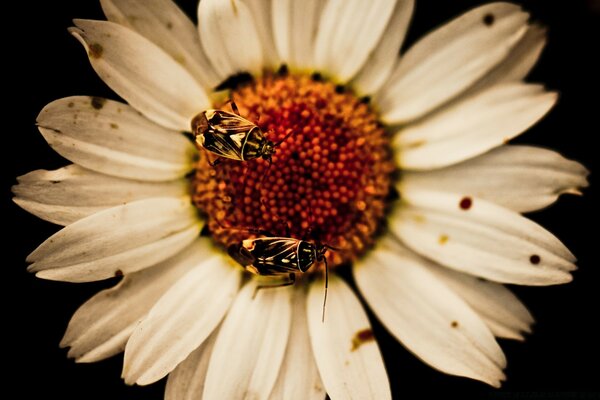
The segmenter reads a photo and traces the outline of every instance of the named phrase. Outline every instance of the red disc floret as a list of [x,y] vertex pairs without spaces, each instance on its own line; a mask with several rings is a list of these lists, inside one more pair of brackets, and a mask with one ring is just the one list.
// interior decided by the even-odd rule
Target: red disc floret
[[[328,256],[332,266],[353,261],[371,245],[385,214],[394,169],[388,136],[371,108],[352,93],[343,91],[331,83],[300,76],[265,76],[232,92],[231,96],[239,108],[242,116],[257,124],[272,142],[278,143],[291,132],[290,136],[280,143],[272,157],[272,166],[267,160],[259,159],[244,162],[225,160],[213,168],[207,163],[207,153],[201,151],[193,183],[194,202],[206,216],[209,229],[215,240],[225,247],[255,235],[251,230],[263,230],[275,235],[288,236],[320,242],[341,249]],[[231,111],[227,103],[220,108]]]

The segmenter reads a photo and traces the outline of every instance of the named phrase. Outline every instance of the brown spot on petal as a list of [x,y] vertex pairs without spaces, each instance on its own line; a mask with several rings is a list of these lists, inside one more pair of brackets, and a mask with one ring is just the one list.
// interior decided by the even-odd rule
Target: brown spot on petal
[[408,148],[417,148],[422,146],[426,144],[428,142],[425,140],[418,140],[411,143],[406,144],[405,147]]
[[443,234],[439,237],[438,241],[440,245],[444,245],[449,239],[449,237],[447,235]]
[[184,56],[180,54],[177,54],[173,56],[173,57],[177,63],[178,63],[183,66],[187,65],[186,64],[186,61]]
[[89,57],[94,58],[100,58],[102,55],[104,50],[102,46],[103,45],[101,45],[97,43],[93,43],[89,45],[88,51]]
[[168,30],[172,30],[173,26],[173,23],[169,21],[169,22],[166,23],[166,26]]
[[122,277],[124,275],[122,270],[119,269],[115,271],[115,277]]
[[352,344],[351,351],[355,351],[363,344],[374,340],[374,337],[373,332],[370,328],[366,328],[355,333],[354,337],[352,339]]
[[495,21],[495,17],[493,14],[489,13],[490,14],[486,14],[483,18],[483,21],[486,26],[491,26],[493,25]]
[[39,127],[45,129],[49,130],[58,134],[62,134],[62,131],[59,129],[58,129],[51,127],[39,125]]
[[537,265],[538,264],[541,262],[541,257],[539,255],[533,254],[535,255],[531,255],[529,260],[531,264]]
[[451,323],[451,327],[453,328],[457,328],[459,324],[457,321],[452,321]]
[[426,220],[424,216],[419,214],[413,215],[413,220],[418,223],[424,223]]
[[94,109],[99,110],[103,108],[105,103],[106,103],[106,99],[98,97],[92,97],[91,100],[91,104]]
[[74,106],[74,102],[69,102],[68,104],[68,108],[73,108]]
[[459,203],[459,207],[463,210],[469,210],[472,206],[472,199],[469,197],[463,197],[460,201]]
[[114,123],[110,123],[110,127],[113,129],[117,129],[119,128],[118,124]]
[[235,0],[230,0],[233,12],[236,17],[237,17],[238,13],[237,4],[236,6]]

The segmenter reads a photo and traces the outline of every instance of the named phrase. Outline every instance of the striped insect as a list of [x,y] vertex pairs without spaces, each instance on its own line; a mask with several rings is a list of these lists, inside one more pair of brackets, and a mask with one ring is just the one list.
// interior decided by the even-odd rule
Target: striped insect
[[259,126],[240,115],[237,105],[231,100],[231,106],[233,113],[214,109],[206,110],[197,115],[192,121],[192,130],[197,146],[219,157],[213,162],[208,161],[213,166],[217,165],[223,158],[239,161],[245,161],[262,158],[268,161],[270,166],[276,148],[293,133],[289,132],[280,142],[275,143],[269,140]]
[[[327,296],[328,280],[328,267],[326,255],[327,250],[337,250],[332,247],[324,244],[311,242],[290,237],[267,236],[253,239],[245,239],[241,243],[232,245],[228,249],[229,255],[248,271],[258,276],[286,276],[287,280],[274,285],[259,285],[256,290],[293,285],[296,279],[296,274],[306,272],[314,265],[321,262],[325,264],[325,291],[323,307],[323,320]],[[267,234],[265,231],[260,233]]]

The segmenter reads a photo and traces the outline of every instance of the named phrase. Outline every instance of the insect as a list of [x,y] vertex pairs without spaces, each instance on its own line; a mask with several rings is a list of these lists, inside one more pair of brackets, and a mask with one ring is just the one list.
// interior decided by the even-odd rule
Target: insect
[[[282,276],[287,275],[288,280],[276,285],[258,285],[256,291],[266,288],[289,286],[295,284],[296,274],[306,272],[316,263],[321,262],[325,263],[325,291],[323,307],[323,321],[327,296],[328,280],[328,266],[325,254],[327,250],[338,250],[330,246],[289,237],[268,236],[252,239],[245,239],[240,243],[229,246],[228,251],[229,255],[248,271],[256,275],[265,276]],[[267,234],[265,231],[260,233]]]
[[[279,142],[275,143],[266,138],[265,134],[256,124],[241,116],[235,102],[231,101],[232,113],[220,110],[212,109],[201,112],[192,121],[192,130],[197,145],[209,152],[223,158],[239,161],[245,161],[262,158],[268,161],[270,166],[275,149],[294,132],[290,132]],[[217,165],[222,159],[218,158],[213,162],[208,162],[213,166]]]

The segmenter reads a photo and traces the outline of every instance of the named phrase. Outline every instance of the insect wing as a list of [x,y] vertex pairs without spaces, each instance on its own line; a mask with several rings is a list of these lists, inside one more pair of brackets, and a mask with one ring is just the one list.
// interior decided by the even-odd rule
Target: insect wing
[[260,275],[278,275],[287,274],[291,272],[300,272],[298,266],[298,246],[301,241],[293,238],[277,237],[271,237],[269,238],[260,238],[252,240],[252,248],[245,247],[252,253],[256,260],[253,265],[258,271]]
[[208,110],[206,113],[206,117],[209,125],[208,129],[216,133],[220,133],[224,135],[235,135],[239,133],[247,133],[257,126],[250,121],[242,117],[235,114],[219,110]]
[[207,150],[221,157],[240,161],[244,161],[243,152],[244,143],[246,139],[247,133],[241,132],[234,135],[225,135],[221,133],[209,131],[201,135],[202,137],[200,144]]
[[244,161],[244,149],[249,135],[256,127],[256,125],[245,119],[234,114],[218,110],[210,110],[206,112],[206,118],[208,125],[201,137],[201,145],[207,150],[221,157],[227,158],[240,161]]

